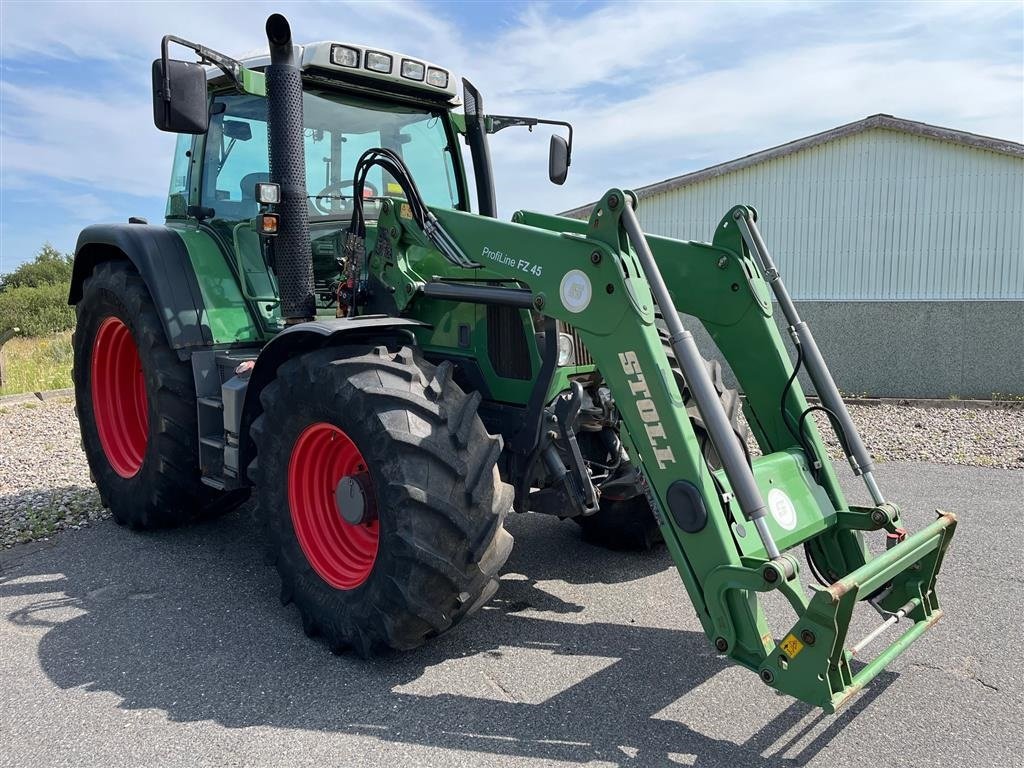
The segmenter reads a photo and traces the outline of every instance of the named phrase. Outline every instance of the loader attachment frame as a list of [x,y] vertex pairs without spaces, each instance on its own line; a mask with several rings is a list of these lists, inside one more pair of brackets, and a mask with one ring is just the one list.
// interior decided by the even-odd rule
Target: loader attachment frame
[[[722,218],[709,245],[643,235],[635,214],[634,194],[613,188],[596,204],[587,223],[520,211],[511,224],[448,209],[432,209],[439,227],[466,257],[478,265],[463,278],[509,296],[545,316],[574,326],[613,395],[621,420],[621,440],[641,475],[640,482],[702,625],[715,650],[756,672],[767,685],[831,712],[841,705],[941,616],[935,590],[935,579],[955,527],[955,517],[945,514],[924,530],[906,539],[898,507],[885,501],[873,478],[869,459],[836,390],[805,325],[801,323],[756,228],[756,211],[737,205]],[[399,199],[382,206],[369,263],[389,266],[376,272],[401,311],[444,286],[442,258]],[[799,357],[806,362],[856,472],[864,476],[875,504],[865,509],[847,505],[773,317],[772,290],[785,310]],[[753,459],[730,427],[694,341],[678,313],[698,318],[716,343],[745,391],[744,411],[763,454]],[[848,645],[847,635],[854,606],[867,601],[884,617],[883,630],[905,619],[913,627],[862,668],[851,668],[867,642]],[[722,470],[710,470],[688,417],[656,324],[659,309],[673,350],[722,463]],[[770,631],[759,595],[775,589],[784,595],[797,616],[789,633],[778,639]],[[796,549],[806,547],[811,568],[824,584],[809,591],[801,585]],[[885,533],[888,550],[873,559],[862,538],[864,531]]]

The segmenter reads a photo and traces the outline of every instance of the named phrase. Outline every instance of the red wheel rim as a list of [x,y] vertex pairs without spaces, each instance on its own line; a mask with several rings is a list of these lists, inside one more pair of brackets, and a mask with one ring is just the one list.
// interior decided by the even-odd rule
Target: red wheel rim
[[296,440],[292,450],[288,472],[288,495],[292,523],[299,543],[309,563],[325,582],[338,589],[352,589],[365,582],[373,568],[379,545],[379,524],[377,520],[355,526],[342,518],[335,500],[335,492],[341,478],[366,473],[366,463],[357,447],[340,428],[325,422],[318,422],[307,427]]
[[97,330],[91,357],[91,384],[93,413],[101,446],[109,464],[120,477],[129,478],[137,474],[144,460],[148,439],[148,404],[145,381],[137,346],[128,327],[117,317],[108,317]]

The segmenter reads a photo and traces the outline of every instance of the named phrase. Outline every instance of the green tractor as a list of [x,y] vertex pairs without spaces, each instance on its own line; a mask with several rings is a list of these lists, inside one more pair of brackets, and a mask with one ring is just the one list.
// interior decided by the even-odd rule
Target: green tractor
[[[802,322],[758,230],[756,210],[740,204],[725,213],[708,244],[646,236],[638,224],[634,194],[612,188],[584,222],[519,210],[509,222],[498,221],[487,136],[506,127],[553,124],[548,176],[561,184],[571,161],[572,127],[563,122],[486,114],[478,91],[465,80],[461,107],[450,71],[417,58],[364,46],[325,42],[295,47],[286,19],[273,14],[266,25],[270,56],[243,61],[168,35],[152,68],[156,127],[179,134],[164,224],[90,225],[78,239],[70,301],[77,308],[74,377],[84,447],[102,499],[118,522],[139,530],[174,525],[229,509],[253,493],[282,583],[282,601],[295,602],[308,635],[321,635],[333,650],[410,649],[455,626],[491,597],[513,541],[503,522],[510,511],[573,518],[593,542],[630,549],[664,540],[713,649],[755,672],[770,687],[833,712],[941,616],[934,581],[956,524],[950,513],[909,537],[874,479],[871,461],[806,324]],[[847,504],[811,413],[823,410],[874,501],[868,508]],[[744,396],[723,386],[721,367],[702,358],[680,314],[700,320],[733,370]],[[780,591],[795,615],[781,638],[769,631],[761,595]],[[867,603],[884,618],[879,628],[855,644],[846,635],[857,603]],[[909,629],[866,663],[860,662],[866,644],[899,622]],[[773,320],[773,294],[786,320],[797,357],[794,365]],[[810,406],[796,376],[802,367],[815,385],[821,404]],[[761,452],[753,457],[738,419],[741,407]],[[169,58],[171,43],[191,50],[198,62]],[[885,539],[882,555],[868,552],[865,531]],[[475,207],[470,198],[468,163],[475,181]],[[801,581],[804,560],[814,584]]]

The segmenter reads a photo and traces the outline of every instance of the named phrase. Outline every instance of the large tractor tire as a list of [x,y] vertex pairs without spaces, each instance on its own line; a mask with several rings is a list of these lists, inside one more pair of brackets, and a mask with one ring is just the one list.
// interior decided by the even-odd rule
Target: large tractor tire
[[[659,528],[645,496],[640,495],[626,499],[601,498],[599,511],[593,515],[573,518],[580,524],[585,540],[596,545],[615,550],[645,551],[663,542]],[[701,445],[702,452],[709,466],[714,469],[720,468],[720,459],[710,439],[690,391],[680,370],[675,355],[664,337],[664,346],[693,429]],[[725,387],[720,362],[704,359],[705,365],[735,433],[739,439],[745,441],[747,430],[739,424],[741,405],[738,390]]]
[[501,481],[496,464],[502,448],[500,437],[489,435],[477,415],[480,394],[467,395],[451,380],[451,364],[430,365],[412,347],[317,350],[286,362],[261,394],[263,412],[252,426],[257,453],[249,473],[257,489],[259,516],[266,525],[272,555],[282,582],[282,603],[295,602],[307,635],[321,635],[335,653],[350,649],[365,657],[383,649],[410,649],[454,626],[490,598],[497,586],[496,575],[511,551],[512,539],[502,524],[512,504],[513,489]]
[[198,464],[198,435],[194,383],[190,363],[181,361],[168,344],[155,307],[142,278],[127,261],[101,262],[83,284],[82,298],[76,306],[73,375],[83,447],[103,504],[108,507],[117,522],[135,529],[152,529],[182,524],[204,515],[224,511],[237,503],[240,494],[224,494],[202,484]]

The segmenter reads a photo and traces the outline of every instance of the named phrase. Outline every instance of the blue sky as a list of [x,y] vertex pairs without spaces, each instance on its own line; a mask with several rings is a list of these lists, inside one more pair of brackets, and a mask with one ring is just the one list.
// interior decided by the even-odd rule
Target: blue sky
[[126,220],[129,214],[161,219],[174,139],[152,127],[149,69],[164,33],[178,34],[236,56],[264,49],[263,22],[270,11],[288,15],[297,41],[336,39],[375,45],[428,58],[470,78],[482,91],[488,111],[569,119],[577,129],[573,166],[566,186],[554,187],[546,181],[546,136],[510,129],[492,138],[502,215],[522,207],[555,212],[589,201],[611,186],[638,186],[723,161],[879,112],[1018,141],[1024,140],[1024,6],[1021,2],[797,3],[382,2],[378,3],[277,2],[56,3],[5,1],[0,5],[0,274],[31,257],[45,240],[70,252],[80,229],[90,222]]

